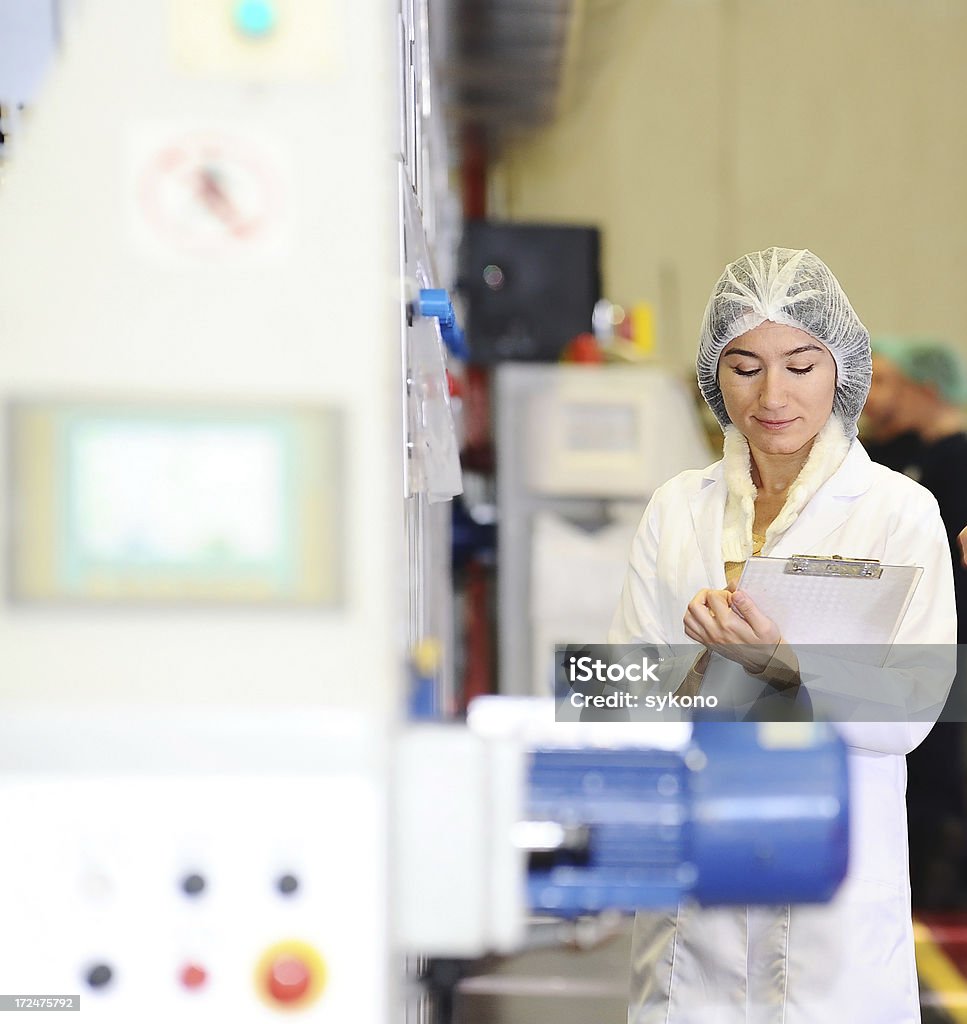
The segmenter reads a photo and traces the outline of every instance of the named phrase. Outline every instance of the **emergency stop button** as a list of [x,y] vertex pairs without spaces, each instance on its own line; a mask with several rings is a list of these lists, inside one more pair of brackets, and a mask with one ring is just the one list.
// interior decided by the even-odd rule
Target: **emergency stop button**
[[268,991],[277,1001],[286,1003],[294,1002],[302,998],[308,990],[312,977],[310,969],[300,958],[289,955],[282,955],[270,967],[268,982]]
[[317,951],[306,943],[296,940],[282,941],[266,950],[260,959],[256,972],[256,981],[264,1000],[280,1008],[295,1009],[310,1005],[320,996],[325,986],[326,976],[325,964]]
[[185,965],[179,973],[179,978],[183,986],[190,990],[200,989],[204,987],[208,979],[208,975],[205,968],[196,963],[192,962]]

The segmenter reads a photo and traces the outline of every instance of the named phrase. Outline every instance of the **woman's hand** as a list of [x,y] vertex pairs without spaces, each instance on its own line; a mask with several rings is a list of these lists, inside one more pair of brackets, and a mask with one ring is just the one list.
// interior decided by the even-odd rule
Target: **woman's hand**
[[689,604],[684,617],[684,626],[686,634],[713,652],[742,665],[749,672],[760,673],[766,668],[781,639],[780,631],[777,625],[760,612],[750,597],[742,591],[703,589],[697,593]]
[[967,567],[967,526],[965,526],[958,536],[958,543],[960,548],[962,563],[966,569]]

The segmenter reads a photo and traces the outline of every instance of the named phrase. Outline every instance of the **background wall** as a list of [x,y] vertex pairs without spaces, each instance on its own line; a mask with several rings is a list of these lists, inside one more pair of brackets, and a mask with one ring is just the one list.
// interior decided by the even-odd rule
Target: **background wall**
[[658,308],[660,353],[683,368],[692,360],[699,324],[712,285],[728,259],[772,244],[811,248],[832,267],[871,332],[930,332],[967,346],[967,60],[967,4],[956,0],[815,0],[807,5],[779,0],[586,0],[565,109],[550,129],[507,152],[494,169],[492,215],[524,220],[597,223],[604,231],[603,274],[606,295],[618,302],[653,301]]

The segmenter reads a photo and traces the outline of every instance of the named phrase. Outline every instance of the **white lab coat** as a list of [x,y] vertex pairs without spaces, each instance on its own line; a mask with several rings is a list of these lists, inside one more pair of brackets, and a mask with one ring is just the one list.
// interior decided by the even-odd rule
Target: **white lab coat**
[[[630,1024],[794,1024],[909,1024],[920,1020],[911,916],[905,807],[906,753],[920,743],[931,726],[899,722],[849,723],[841,728],[849,748],[851,841],[848,878],[831,904],[820,906],[701,909],[687,903],[670,913],[639,913],[634,929]],[[934,497],[913,481],[872,462],[857,440],[840,466],[766,554],[778,557],[805,554],[874,558],[890,564],[920,564],[925,569],[895,643],[955,645],[956,619],[949,547]],[[721,541],[726,492],[721,462],[706,470],[684,472],[660,488],[649,503],[634,539],[628,573],[609,637],[612,644],[646,640],[689,645],[682,620],[688,601],[701,589],[726,587]]]

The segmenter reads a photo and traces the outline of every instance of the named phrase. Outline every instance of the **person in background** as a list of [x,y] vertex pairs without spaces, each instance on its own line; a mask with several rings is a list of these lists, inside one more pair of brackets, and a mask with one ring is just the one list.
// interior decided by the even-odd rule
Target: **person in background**
[[[939,479],[952,458],[967,455],[967,424],[963,404],[967,399],[967,370],[961,357],[951,346],[937,340],[917,338],[879,338],[872,341],[873,380],[860,425],[861,438],[871,458],[921,481],[925,476],[941,487],[946,485]],[[956,485],[956,479],[945,486]]]
[[883,354],[882,347],[897,344],[889,339],[872,339],[873,384],[859,424],[861,440],[872,460],[900,472],[915,465],[923,446],[919,437],[913,428],[900,417],[895,418],[891,403],[893,397],[901,388],[905,378],[897,365]]
[[[861,422],[861,435],[872,458],[918,481],[936,496],[951,548],[958,619],[957,645],[967,644],[967,572],[959,557],[957,534],[967,520],[967,421],[962,404],[967,398],[967,370],[956,350],[941,341],[921,338],[886,338],[873,340],[873,379]],[[943,717],[927,738],[908,758],[908,813],[912,899],[914,909],[931,910],[967,907],[967,796],[965,792],[965,690],[967,670],[962,660]]]
[[[967,400],[967,367],[958,352],[943,342],[918,338],[892,338],[873,340],[873,378],[860,425],[861,436],[872,458],[917,480],[936,496],[948,535],[953,563],[961,570],[958,532],[967,539],[967,422],[964,405]],[[967,643],[967,574],[957,571],[955,578],[961,622],[958,631],[958,643]]]
[[[856,438],[856,424],[871,382],[870,336],[829,268],[809,250],[773,248],[743,256],[725,268],[710,297],[700,336],[697,364],[699,385],[725,435],[723,460],[705,470],[684,472],[659,488],[648,503],[633,543],[627,576],[609,636],[611,644],[694,645],[684,686],[701,686],[711,652],[737,663],[751,676],[796,701],[809,699],[810,675],[802,672],[796,648],[783,642],[784,623],[771,621],[735,583],[750,556],[840,555],[924,568],[896,636],[896,644],[949,647],[957,635],[948,540],[933,496],[914,482],[872,461]],[[850,768],[850,861],[847,879],[831,903],[824,906],[729,907],[703,910],[688,901],[667,912],[638,912],[632,945],[632,994],[628,1024],[815,1024],[820,1021],[848,1021],[852,1024],[911,1024],[920,1020],[908,875],[904,756],[930,732],[930,722],[861,721],[841,722]],[[916,671],[906,680],[884,671],[884,682],[918,685]]]

